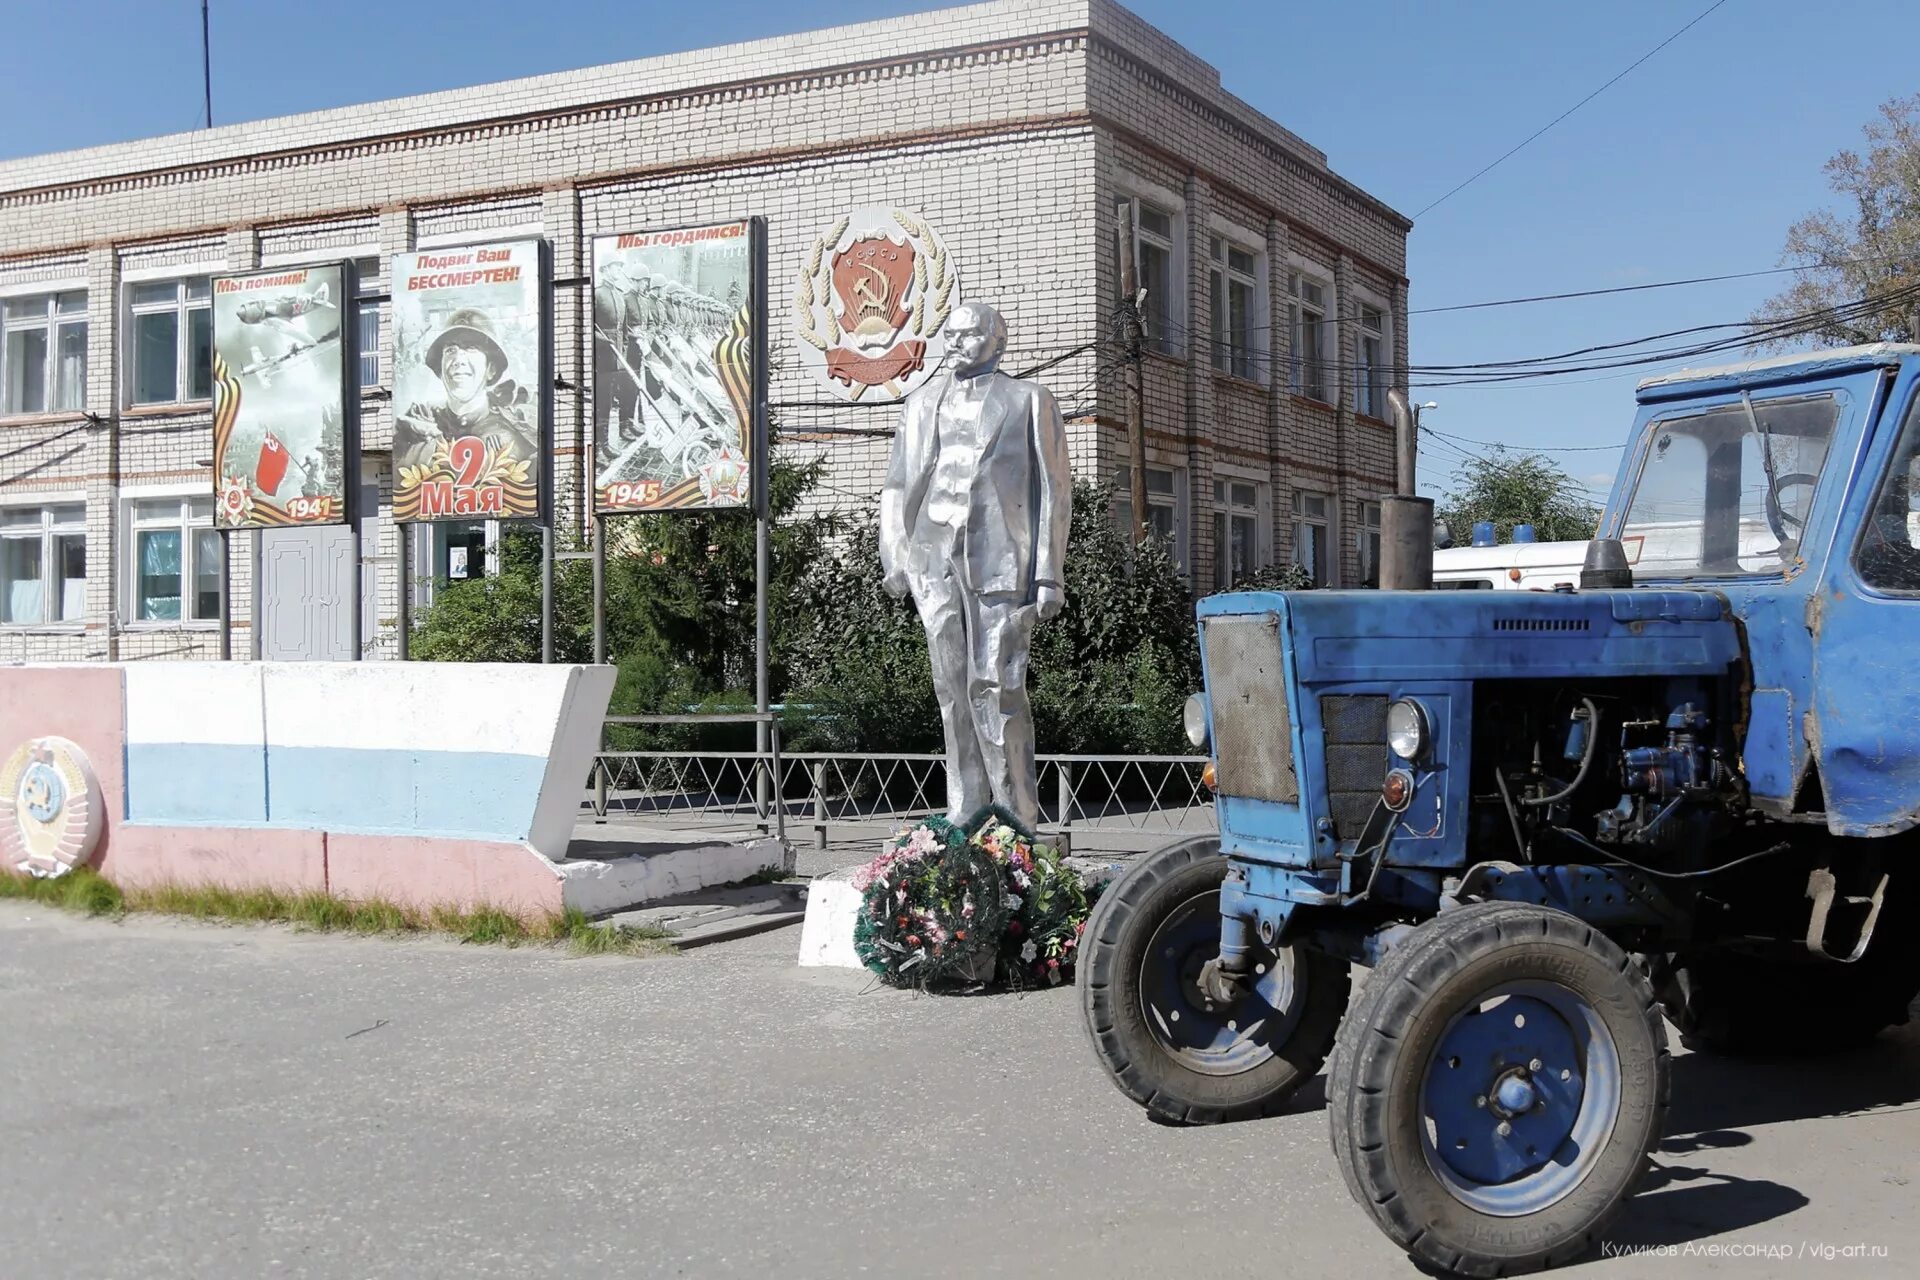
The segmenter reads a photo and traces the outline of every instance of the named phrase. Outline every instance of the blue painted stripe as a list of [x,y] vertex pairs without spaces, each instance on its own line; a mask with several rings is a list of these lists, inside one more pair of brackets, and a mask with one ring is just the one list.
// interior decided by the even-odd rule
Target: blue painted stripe
[[546,769],[545,757],[482,752],[442,752],[269,746],[267,750],[268,812],[272,824],[343,831],[471,836],[522,841],[528,834]]
[[253,825],[267,822],[266,761],[258,745],[127,743],[126,817],[133,822],[208,825]]
[[194,744],[129,744],[128,815],[133,822],[280,827],[371,834],[407,834],[517,841],[527,839],[548,763],[544,757],[483,752],[450,752],[271,746],[265,749]]

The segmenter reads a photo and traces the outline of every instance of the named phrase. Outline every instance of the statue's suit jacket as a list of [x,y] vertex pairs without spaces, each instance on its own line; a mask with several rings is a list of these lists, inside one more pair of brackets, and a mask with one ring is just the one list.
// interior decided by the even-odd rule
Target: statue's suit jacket
[[[981,456],[970,483],[963,563],[953,569],[975,593],[1012,593],[1024,603],[1033,603],[1036,584],[1063,585],[1064,557],[1069,531],[1071,495],[1066,436],[1057,404],[1044,385],[993,372],[981,409]],[[884,571],[904,573],[918,597],[922,582],[942,575],[944,567],[928,563],[928,556],[942,551],[912,541],[932,477],[938,450],[937,413],[953,375],[944,369],[908,399],[895,439],[880,502],[879,547]]]

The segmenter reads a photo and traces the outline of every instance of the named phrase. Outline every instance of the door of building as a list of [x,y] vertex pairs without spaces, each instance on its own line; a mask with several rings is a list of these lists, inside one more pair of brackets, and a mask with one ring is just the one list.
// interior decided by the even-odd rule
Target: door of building
[[[355,658],[349,603],[353,580],[353,540],[346,525],[331,525],[263,532],[258,585],[262,607],[261,658],[268,661],[346,661]],[[374,569],[378,532],[378,486],[363,479],[361,494],[361,558],[365,569],[361,585],[361,630],[363,649],[370,657],[376,630],[377,576]]]

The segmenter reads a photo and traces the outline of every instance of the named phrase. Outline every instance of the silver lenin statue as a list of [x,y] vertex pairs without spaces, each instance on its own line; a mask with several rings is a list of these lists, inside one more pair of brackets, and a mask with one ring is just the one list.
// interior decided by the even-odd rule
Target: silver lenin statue
[[881,495],[879,542],[885,589],[898,599],[911,593],[928,636],[933,680],[945,730],[949,819],[963,823],[992,800],[1032,829],[1039,814],[1033,725],[1025,681],[1035,621],[1053,617],[1064,605],[1063,568],[1069,529],[1071,493],[1065,430],[1054,398],[1044,387],[997,371],[1007,338],[1006,322],[991,306],[970,302],[955,309],[946,324],[947,365],[907,400]]

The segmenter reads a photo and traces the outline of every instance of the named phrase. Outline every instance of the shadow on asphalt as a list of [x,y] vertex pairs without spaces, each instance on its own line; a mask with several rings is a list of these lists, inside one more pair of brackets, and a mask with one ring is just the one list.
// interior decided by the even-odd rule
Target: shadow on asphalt
[[1859,1051],[1825,1057],[1754,1062],[1693,1053],[1674,1058],[1667,1136],[1656,1150],[1653,1172],[1607,1234],[1609,1244],[1642,1247],[1685,1244],[1756,1226],[1808,1206],[1813,1200],[1804,1190],[1776,1181],[1735,1177],[1713,1170],[1715,1152],[1752,1144],[1754,1128],[1787,1122],[1879,1114],[1920,1104],[1920,1031],[1910,1026],[1888,1034]]

